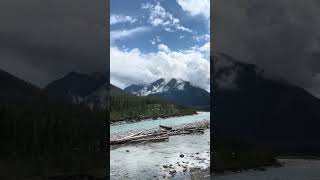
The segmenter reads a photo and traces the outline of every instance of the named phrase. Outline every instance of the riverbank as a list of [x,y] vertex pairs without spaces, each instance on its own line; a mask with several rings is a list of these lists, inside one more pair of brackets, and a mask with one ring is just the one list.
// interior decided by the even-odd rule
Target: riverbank
[[162,118],[160,117],[166,118],[175,116],[179,116],[195,114],[197,110],[196,108],[188,107],[172,103],[164,100],[159,97],[155,96],[126,96],[123,95],[119,96],[111,96],[110,103],[110,122],[131,121],[139,121],[145,119]]
[[277,161],[273,162],[267,162],[259,164],[248,165],[244,166],[224,167],[214,167],[213,170],[213,175],[222,175],[235,174],[244,172],[249,171],[265,171],[269,168],[274,167],[274,168],[278,168],[283,166],[284,165]]
[[184,124],[173,126],[167,126],[159,125],[159,128],[144,130],[134,133],[130,132],[130,135],[115,136],[111,136],[110,140],[110,144],[113,145],[127,144],[131,143],[152,142],[165,141],[169,140],[169,137],[172,136],[183,135],[197,133],[204,133],[204,130],[209,128],[210,126],[210,121],[208,120],[201,120],[203,121],[199,121],[191,123]]
[[[161,122],[150,121],[150,123],[154,123],[156,125],[152,128],[143,128],[142,124],[139,129],[132,129],[125,127],[124,129],[128,130],[127,131],[117,132],[112,132],[110,135],[110,141],[113,141],[137,134],[142,134],[152,132],[156,132],[162,129],[159,126],[162,122],[164,126],[165,125],[170,126],[163,120],[159,121]],[[181,122],[180,124],[176,125],[171,125],[170,127],[173,129],[186,129],[192,127],[196,128],[200,128],[209,129],[210,127],[210,120],[208,120],[202,119],[204,120],[199,120],[195,122],[191,122],[185,123]],[[144,121],[136,123],[130,124],[120,124],[120,126],[130,125],[134,127],[137,127],[133,125],[136,124],[138,125],[142,123],[148,123],[147,121],[143,122]],[[149,127],[151,126],[146,126]],[[119,129],[122,127],[118,128]],[[111,148],[113,147],[112,145]]]
[[320,179],[320,160],[304,159],[276,159],[284,166],[278,167],[266,167],[266,171],[259,171],[251,170],[243,171],[240,173],[231,173],[220,175],[212,175],[213,178],[217,180],[235,180],[233,179],[242,180],[270,180],[279,179],[302,180],[309,180],[313,179],[315,180]]
[[[318,156],[306,155],[288,155],[286,156],[275,156],[267,158],[264,157],[262,161],[257,159],[253,157],[252,158],[249,162],[237,161],[230,162],[228,161],[223,163],[222,164],[220,159],[219,158],[215,158],[215,163],[212,168],[213,175],[219,176],[220,175],[222,176],[232,174],[236,174],[245,172],[250,171],[266,171],[271,168],[280,168],[284,166],[285,166],[285,162],[281,161],[281,160],[285,159],[294,160],[304,160],[319,161],[320,163],[320,157]],[[251,152],[251,154],[256,154],[260,153],[261,155],[261,152]],[[232,154],[230,154],[231,158]],[[240,155],[238,156],[241,156],[241,152]]]
[[146,119],[138,122],[114,123],[110,125],[110,135],[122,133],[126,134],[127,133],[136,133],[143,130],[158,129],[160,124],[161,125],[170,126],[175,126],[183,124],[191,123],[204,120],[209,120],[210,116],[210,112],[197,112],[197,114],[181,116],[177,116],[164,119],[160,118],[156,119]]
[[166,119],[172,117],[179,117],[183,116],[199,114],[195,111],[191,111],[193,112],[185,112],[170,114],[162,114],[144,115],[136,116],[118,117],[119,118],[111,117],[111,119],[110,124],[113,125],[113,124],[130,123],[137,122],[149,119],[151,119],[155,120],[160,118],[162,119]]
[[275,157],[269,154],[266,151],[254,150],[253,151],[241,152],[231,152],[227,153],[227,152],[220,153],[214,152],[215,157],[214,155],[215,162],[212,168],[213,175],[214,174],[221,175],[231,173],[240,173],[244,171],[252,170],[259,171],[264,171],[269,167],[281,167],[282,165]]

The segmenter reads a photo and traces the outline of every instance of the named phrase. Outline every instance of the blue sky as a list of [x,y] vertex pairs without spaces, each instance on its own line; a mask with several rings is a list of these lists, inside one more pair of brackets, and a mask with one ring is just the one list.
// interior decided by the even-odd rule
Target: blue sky
[[196,86],[209,90],[209,78],[210,74],[209,63],[209,49],[210,45],[209,40],[210,24],[209,26],[210,19],[209,15],[210,0],[110,0],[110,42],[111,40],[110,57],[111,83],[123,88],[131,84],[138,84],[149,83],[160,78],[180,78],[190,82]]

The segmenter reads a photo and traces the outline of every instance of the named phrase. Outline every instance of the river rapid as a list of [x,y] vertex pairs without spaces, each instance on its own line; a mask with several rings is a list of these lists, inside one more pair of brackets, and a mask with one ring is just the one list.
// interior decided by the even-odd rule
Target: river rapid
[[[210,165],[210,130],[208,129],[202,134],[191,134],[187,135],[171,136],[168,141],[163,142],[118,146],[111,147],[110,154],[110,178],[113,179],[196,179],[200,176],[209,178],[208,175],[208,169]],[[210,120],[210,112],[199,112],[198,114],[189,116],[175,117],[165,119],[149,120],[133,123],[117,124],[111,126],[111,137],[115,134],[130,132],[134,132],[142,130],[157,128],[161,125],[172,126],[188,123],[193,123],[199,121]]]

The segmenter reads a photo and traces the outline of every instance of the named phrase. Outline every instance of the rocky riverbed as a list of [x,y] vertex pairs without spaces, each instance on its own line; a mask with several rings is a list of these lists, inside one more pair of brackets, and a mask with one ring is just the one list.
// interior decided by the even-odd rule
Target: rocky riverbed
[[133,145],[118,146],[111,149],[111,179],[138,179],[143,177],[145,179],[209,179],[210,155],[210,132],[208,128],[203,134],[196,134],[173,136],[166,142],[148,143]]
[[[203,133],[186,134],[184,135],[170,136],[167,141],[157,142],[150,142],[134,144],[115,145],[110,148],[110,179],[178,179],[209,179],[210,155],[210,129],[206,128]],[[159,125],[169,126],[175,128],[180,128],[188,126],[200,125],[204,123],[208,123],[210,118],[210,113],[206,112],[199,112],[198,114],[190,116],[175,117],[166,119],[151,120],[147,120],[139,122],[111,125],[111,132],[110,136],[111,140],[122,138],[143,131],[149,131],[151,132],[159,129]]]

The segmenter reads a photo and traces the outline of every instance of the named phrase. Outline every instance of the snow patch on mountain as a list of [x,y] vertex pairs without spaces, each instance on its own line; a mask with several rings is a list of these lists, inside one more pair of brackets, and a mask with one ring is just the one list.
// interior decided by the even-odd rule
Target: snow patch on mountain
[[132,94],[140,96],[147,96],[153,94],[161,93],[170,91],[174,90],[179,91],[184,91],[186,84],[189,83],[181,79],[176,79],[174,78],[169,80],[163,78],[149,84],[141,85],[141,89],[137,89],[131,90],[129,89],[135,85],[132,85],[127,88],[126,89],[132,93]]
[[185,84],[186,82],[181,79],[177,79],[177,89],[180,90],[184,90]]

